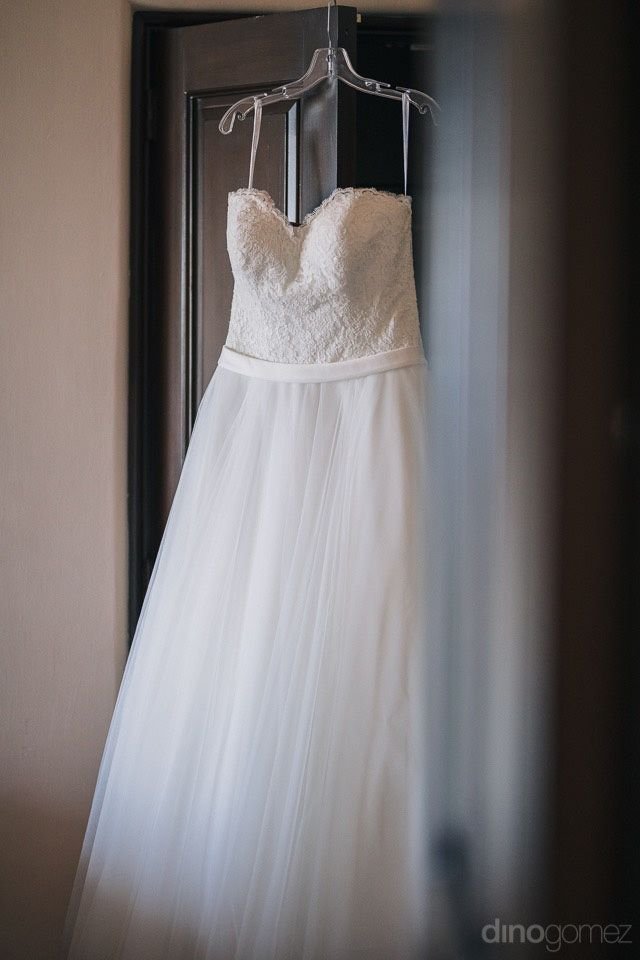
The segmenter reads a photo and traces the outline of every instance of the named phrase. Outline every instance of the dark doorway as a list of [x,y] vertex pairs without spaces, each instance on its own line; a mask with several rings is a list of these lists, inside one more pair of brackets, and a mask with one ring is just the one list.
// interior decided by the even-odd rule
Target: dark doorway
[[[238,124],[227,138],[216,128],[223,110],[242,94],[268,89],[303,73],[316,46],[326,46],[326,6],[313,10],[264,16],[138,13],[133,16],[131,207],[132,211],[129,462],[129,635],[132,639],[182,465],[198,403],[213,372],[225,336],[233,284],[225,246],[226,197],[229,190],[247,184],[252,120]],[[290,219],[299,220],[336,186],[369,186],[403,192],[401,114],[397,103],[360,95],[341,84],[290,104],[265,111],[254,183],[269,190]],[[358,72],[395,85],[430,89],[431,19],[423,17],[362,16],[349,6],[332,9],[334,38],[349,51]],[[411,116],[408,191],[414,199],[414,252],[418,291],[423,291],[427,244],[421,232],[428,195],[430,124]]]

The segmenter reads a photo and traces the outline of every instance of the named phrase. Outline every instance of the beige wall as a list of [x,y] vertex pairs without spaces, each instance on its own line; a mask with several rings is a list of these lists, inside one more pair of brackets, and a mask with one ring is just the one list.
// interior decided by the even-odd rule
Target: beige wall
[[[55,955],[103,744],[126,655],[126,585],[127,563],[126,486],[129,61],[131,6],[118,0],[7,0],[2,4],[0,132],[0,328],[2,337],[0,355],[0,556],[2,861],[0,873],[2,900],[0,955],[6,960],[37,960]],[[317,2],[262,4],[237,0],[228,9],[318,6]],[[365,4],[360,9],[423,9],[423,2]],[[212,3],[162,2],[149,7],[215,9]]]
[[53,957],[106,729],[126,651],[126,508],[127,168],[126,117],[127,9],[122,4],[80,0],[51,3],[22,0],[3,4],[1,67],[1,249],[0,452],[2,735],[2,937],[0,956],[22,960]]

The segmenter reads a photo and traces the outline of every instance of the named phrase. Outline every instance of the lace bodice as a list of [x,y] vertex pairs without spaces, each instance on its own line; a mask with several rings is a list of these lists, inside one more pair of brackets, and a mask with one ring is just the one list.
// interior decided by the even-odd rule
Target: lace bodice
[[296,363],[330,362],[375,354],[404,346],[421,346],[412,255],[411,197],[368,188],[338,188],[297,226],[289,222],[266,191],[248,186],[231,192],[228,199],[227,245],[234,277],[234,290],[226,345],[236,351],[269,360]]

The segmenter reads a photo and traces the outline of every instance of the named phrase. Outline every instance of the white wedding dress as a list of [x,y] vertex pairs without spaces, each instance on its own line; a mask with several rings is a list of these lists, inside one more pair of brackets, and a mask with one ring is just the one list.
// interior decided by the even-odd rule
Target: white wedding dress
[[202,400],[134,637],[108,734],[67,918],[64,954],[72,960],[405,960],[424,957],[426,902],[424,700],[426,437],[426,365],[419,329],[412,256],[411,197],[367,188],[338,188],[298,226],[289,223],[266,192],[249,186],[228,195],[228,247],[235,283],[228,338]]

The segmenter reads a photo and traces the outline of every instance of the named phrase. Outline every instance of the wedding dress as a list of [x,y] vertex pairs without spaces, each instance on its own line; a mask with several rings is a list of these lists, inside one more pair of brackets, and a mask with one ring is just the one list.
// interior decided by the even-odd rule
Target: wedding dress
[[426,901],[424,718],[425,565],[427,457],[426,412],[427,367],[420,334],[412,258],[411,197],[404,195],[368,188],[338,188],[297,226],[289,222],[268,193],[252,186],[255,136],[248,185],[228,194],[227,241],[235,283],[228,336],[201,402],[122,680],[106,742],[67,917],[64,954],[72,960],[405,960],[424,957]]

